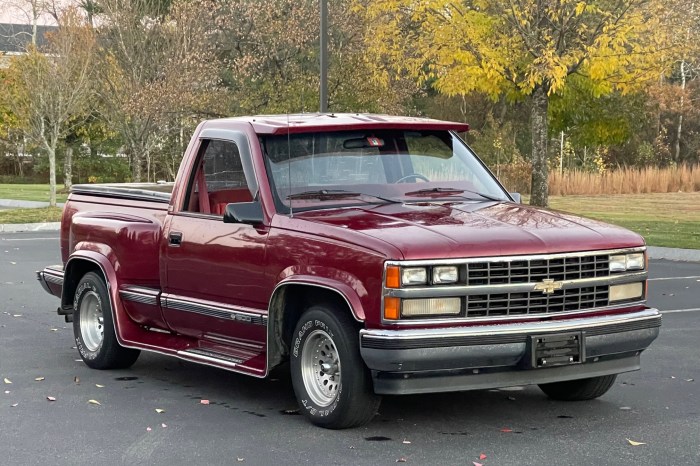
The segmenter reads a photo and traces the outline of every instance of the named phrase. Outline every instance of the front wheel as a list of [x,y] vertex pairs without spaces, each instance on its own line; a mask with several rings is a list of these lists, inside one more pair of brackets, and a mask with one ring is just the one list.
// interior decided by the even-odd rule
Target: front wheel
[[616,374],[611,375],[575,380],[543,384],[538,385],[541,390],[552,399],[564,401],[581,401],[594,399],[599,397],[606,393],[612,386],[616,379]]
[[305,312],[297,324],[293,335],[290,364],[293,387],[301,410],[311,422],[319,426],[332,429],[341,429],[363,425],[373,418],[382,399],[374,393],[370,374],[360,356],[356,325],[346,313],[331,306],[313,306]]
[[139,350],[124,348],[118,343],[113,322],[110,302],[107,288],[102,278],[94,272],[86,273],[79,283],[75,294],[73,311],[74,317],[73,324],[76,346],[85,364],[94,369],[113,369],[126,368],[134,364],[140,354]]

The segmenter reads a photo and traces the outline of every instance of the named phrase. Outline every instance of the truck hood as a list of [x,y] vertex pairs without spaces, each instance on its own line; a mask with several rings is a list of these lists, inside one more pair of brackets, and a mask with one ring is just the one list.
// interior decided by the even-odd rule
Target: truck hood
[[596,250],[644,246],[644,241],[641,236],[622,228],[560,212],[511,203],[478,202],[428,202],[405,204],[391,204],[372,207],[358,207],[306,212],[295,214],[295,219],[330,227],[317,229],[318,233],[339,239],[349,230],[377,239],[395,247],[402,256],[395,259],[425,259],[475,257],[551,253]]

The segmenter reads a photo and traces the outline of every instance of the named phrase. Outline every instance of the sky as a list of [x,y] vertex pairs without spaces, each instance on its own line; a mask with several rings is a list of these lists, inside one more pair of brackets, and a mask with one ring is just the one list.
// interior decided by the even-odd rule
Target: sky
[[[70,4],[76,4],[78,0],[0,0],[0,23],[31,24],[31,6],[32,2],[50,6],[55,5],[60,9]],[[37,24],[46,25],[54,25],[55,22],[51,16],[45,13],[40,16]]]

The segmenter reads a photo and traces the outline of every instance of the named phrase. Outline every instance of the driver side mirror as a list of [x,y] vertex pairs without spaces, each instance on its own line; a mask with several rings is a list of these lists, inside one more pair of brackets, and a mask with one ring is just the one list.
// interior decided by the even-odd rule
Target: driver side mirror
[[223,218],[223,223],[241,223],[253,225],[260,224],[263,222],[264,217],[261,203],[257,200],[252,202],[248,202],[230,203],[226,205],[225,212]]
[[509,193],[509,195],[513,198],[514,202],[520,204],[522,203],[521,194],[519,193]]

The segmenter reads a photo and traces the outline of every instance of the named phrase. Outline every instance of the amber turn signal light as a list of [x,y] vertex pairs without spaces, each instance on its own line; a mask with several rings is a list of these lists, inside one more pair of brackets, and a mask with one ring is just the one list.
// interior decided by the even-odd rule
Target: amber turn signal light
[[385,286],[388,288],[400,288],[400,268],[397,266],[388,266],[386,270],[386,279]]
[[384,297],[384,318],[388,320],[398,320],[400,312],[400,299],[395,297]]

